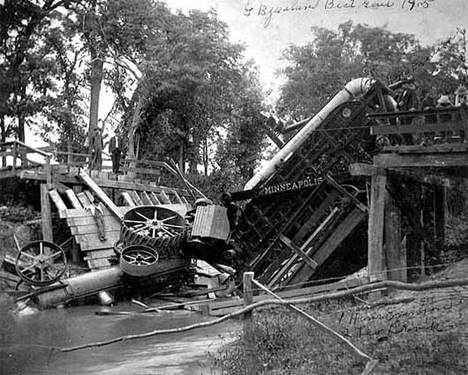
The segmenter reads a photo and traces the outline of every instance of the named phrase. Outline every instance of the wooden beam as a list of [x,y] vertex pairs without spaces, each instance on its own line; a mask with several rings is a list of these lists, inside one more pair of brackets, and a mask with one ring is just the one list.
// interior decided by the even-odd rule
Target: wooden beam
[[394,125],[387,125],[383,126],[379,125],[370,127],[371,135],[384,135],[397,134],[420,133],[433,133],[443,131],[457,131],[463,129],[463,123],[453,122],[445,122],[447,123],[423,124]]
[[405,272],[407,265],[406,252],[402,251],[401,240],[401,213],[395,201],[387,191],[385,198],[385,216],[384,220],[385,230],[385,246],[387,273],[387,279],[392,280],[406,282],[406,272]]
[[460,154],[423,154],[419,155],[415,154],[391,154],[382,154],[374,156],[374,164],[383,168],[397,168],[410,167],[414,168],[423,167],[463,167],[468,168],[468,153]]
[[306,253],[300,248],[293,243],[290,239],[283,235],[280,235],[280,240],[288,247],[299,257],[307,264],[312,268],[315,269],[318,265],[319,264],[315,261]]
[[131,196],[129,192],[122,192],[121,195],[124,200],[125,204],[132,207],[136,206],[136,205]]
[[41,203],[42,229],[42,236],[44,241],[54,242],[53,241],[52,218],[51,211],[51,207],[48,189],[47,184],[43,183],[40,185]]
[[[368,214],[356,207],[355,206],[352,210],[327,239],[314,254],[307,253],[312,256],[315,261],[321,266],[328,258],[349,235],[350,235]],[[289,285],[293,284],[297,284],[308,280],[315,270],[307,265],[303,265],[287,282]]]
[[166,204],[170,204],[172,203],[169,197],[166,193],[167,192],[161,191],[159,195],[159,196],[165,205]]
[[150,196],[153,202],[153,204],[158,205],[162,204],[161,203],[161,202],[157,196],[154,192],[150,192]]
[[434,194],[434,237],[435,235],[434,243],[437,250],[441,250],[445,243],[446,212],[446,188],[443,186],[436,186]]
[[349,173],[353,176],[367,176],[380,175],[384,175],[386,174],[385,169],[374,165],[362,163],[354,163],[349,165],[348,169]]
[[129,193],[132,199],[138,207],[139,206],[143,206],[144,204],[140,197],[136,191],[130,191]]
[[140,197],[145,205],[153,205],[153,203],[151,199],[146,191],[142,191],[140,194]]
[[82,208],[82,205],[78,198],[73,190],[74,189],[67,189],[65,192],[65,193],[71,204],[73,208]]
[[87,207],[91,205],[92,202],[90,201],[88,197],[85,193],[86,192],[81,192],[77,194],[78,201],[79,200],[83,207]]
[[384,146],[383,151],[386,152],[392,152],[400,154],[428,154],[451,153],[466,153],[468,150],[468,144],[458,143],[445,143],[447,144],[424,145],[401,145],[391,146],[393,145]]
[[54,189],[49,191],[49,195],[52,200],[54,203],[58,211],[60,217],[64,217],[64,211],[68,210],[67,209],[67,207],[60,196],[56,189]]
[[105,206],[107,206],[112,213],[121,219],[120,213],[117,209],[117,207],[112,201],[96,183],[84,170],[80,169],[80,175],[83,180],[93,192],[93,193],[97,195],[100,200],[101,201],[102,201]]
[[384,236],[384,212],[386,192],[387,176],[377,176],[371,177],[371,197],[368,230],[368,271],[371,282],[385,279],[385,260],[383,244]]
[[[147,191],[151,191],[157,193],[164,191],[170,193],[175,190],[182,196],[190,197],[190,194],[186,191],[182,189],[172,188],[162,186],[158,186],[144,183],[136,183],[125,181],[118,181],[105,179],[95,178],[95,182],[102,188],[111,188],[124,190]],[[83,185],[83,181],[77,178],[77,174],[71,173],[67,175],[61,174],[54,174],[54,181],[58,181],[66,184]],[[20,176],[21,179],[26,179],[42,181],[46,181],[47,179],[45,173],[31,170],[21,171]]]

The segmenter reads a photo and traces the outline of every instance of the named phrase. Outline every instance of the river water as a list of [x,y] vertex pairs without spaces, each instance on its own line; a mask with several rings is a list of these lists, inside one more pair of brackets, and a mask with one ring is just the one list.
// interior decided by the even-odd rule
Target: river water
[[91,305],[39,311],[27,308],[19,313],[14,312],[15,306],[10,299],[0,295],[0,375],[40,375],[93,375],[148,375],[163,374],[200,375],[217,374],[212,367],[211,358],[222,345],[226,344],[236,336],[240,328],[237,321],[228,321],[221,324],[180,333],[159,335],[147,338],[120,342],[105,346],[86,349],[65,353],[50,349],[54,347],[70,347],[93,342],[99,342],[126,335],[143,333],[157,330],[175,328],[213,319],[194,312],[182,310],[134,315],[96,315],[95,311],[138,311],[139,307],[126,303],[121,303],[113,307]]

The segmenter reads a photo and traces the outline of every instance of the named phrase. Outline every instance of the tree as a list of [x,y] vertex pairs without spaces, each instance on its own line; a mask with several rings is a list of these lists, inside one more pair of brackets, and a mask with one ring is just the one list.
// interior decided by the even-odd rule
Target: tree
[[302,47],[292,45],[284,52],[284,58],[289,62],[288,66],[279,72],[286,76],[287,81],[281,89],[281,95],[277,105],[297,120],[307,117],[316,112],[328,101],[333,93],[340,89],[353,78],[362,77],[372,77],[387,83],[393,77],[401,76],[402,72],[411,71],[413,57],[417,54],[423,53],[423,49],[413,35],[391,32],[381,28],[375,28],[364,25],[355,25],[350,21],[339,25],[337,32],[317,27],[311,28],[314,35],[314,41]]
[[266,119],[261,113],[263,107],[263,94],[256,70],[252,61],[244,67],[242,78],[236,85],[236,98],[231,116],[224,129],[224,136],[219,135],[216,142],[217,146],[216,155],[214,160],[215,166],[214,178],[218,179],[218,192],[240,190],[247,181],[254,176],[254,171],[262,157],[262,152],[266,146],[266,140],[264,128]]
[[[1,137],[3,141],[14,132],[20,141],[25,141],[25,129],[27,118],[40,111],[41,105],[29,94],[28,87],[31,82],[30,77],[38,77],[34,70],[42,70],[46,68],[42,63],[40,57],[33,53],[41,31],[48,28],[57,8],[68,5],[71,1],[65,0],[29,1],[25,0],[6,0],[3,6],[0,5],[0,54],[0,77],[2,77],[2,90],[0,94],[0,120],[2,133]],[[11,119],[11,123],[7,124],[7,119]],[[43,85],[51,83],[43,81]],[[41,82],[36,79],[36,83]]]
[[176,15],[166,29],[165,45],[158,44],[154,46],[152,64],[147,64],[144,82],[150,95],[144,108],[143,117],[139,127],[142,154],[147,158],[158,158],[164,155],[179,161],[180,168],[185,171],[185,162],[188,161],[190,171],[195,173],[202,158],[200,151],[214,128],[230,115],[233,107],[233,86],[241,79],[242,73],[241,54],[242,46],[229,43],[227,25],[219,20],[214,12],[205,13],[193,10],[187,15],[180,13]]

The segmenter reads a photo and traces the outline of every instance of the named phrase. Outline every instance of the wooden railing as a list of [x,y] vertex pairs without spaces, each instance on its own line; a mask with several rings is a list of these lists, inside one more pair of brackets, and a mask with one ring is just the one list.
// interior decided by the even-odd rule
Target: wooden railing
[[[377,124],[371,127],[371,134],[378,136],[387,136],[391,137],[400,136],[404,139],[405,135],[431,143],[466,143],[468,140],[468,107],[450,107],[448,108],[436,108],[418,111],[392,112],[372,114],[368,115],[370,119],[375,120]],[[436,139],[438,134],[444,134],[447,136]]]
[[[51,162],[52,154],[36,148],[29,146],[22,142],[16,140],[14,141],[0,143],[0,156],[2,159],[2,167],[10,167],[14,171],[20,168],[23,168],[31,166],[43,166],[47,176],[47,184],[51,185]],[[29,155],[41,155],[44,159],[44,162],[35,161],[28,158]],[[7,165],[9,156],[11,159],[11,165]]]

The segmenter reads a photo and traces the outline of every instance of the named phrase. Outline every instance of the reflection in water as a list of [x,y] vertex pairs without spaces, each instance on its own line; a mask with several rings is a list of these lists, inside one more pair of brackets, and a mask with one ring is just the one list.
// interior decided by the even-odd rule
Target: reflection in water
[[68,347],[94,342],[104,341],[124,335],[143,333],[155,330],[180,327],[212,319],[192,312],[182,310],[143,314],[135,316],[120,316],[116,315],[100,316],[95,315],[95,311],[102,310],[130,311],[136,308],[127,304],[120,304],[114,307],[86,306],[38,311],[28,310],[15,314],[13,301],[0,295],[0,375],[28,374],[60,375],[97,374],[103,375],[188,374],[212,374],[208,353],[215,353],[219,346],[229,341],[239,327],[237,322],[226,322],[222,324],[177,334],[163,335],[117,343],[102,347],[79,350],[74,352],[62,353],[51,348]]

